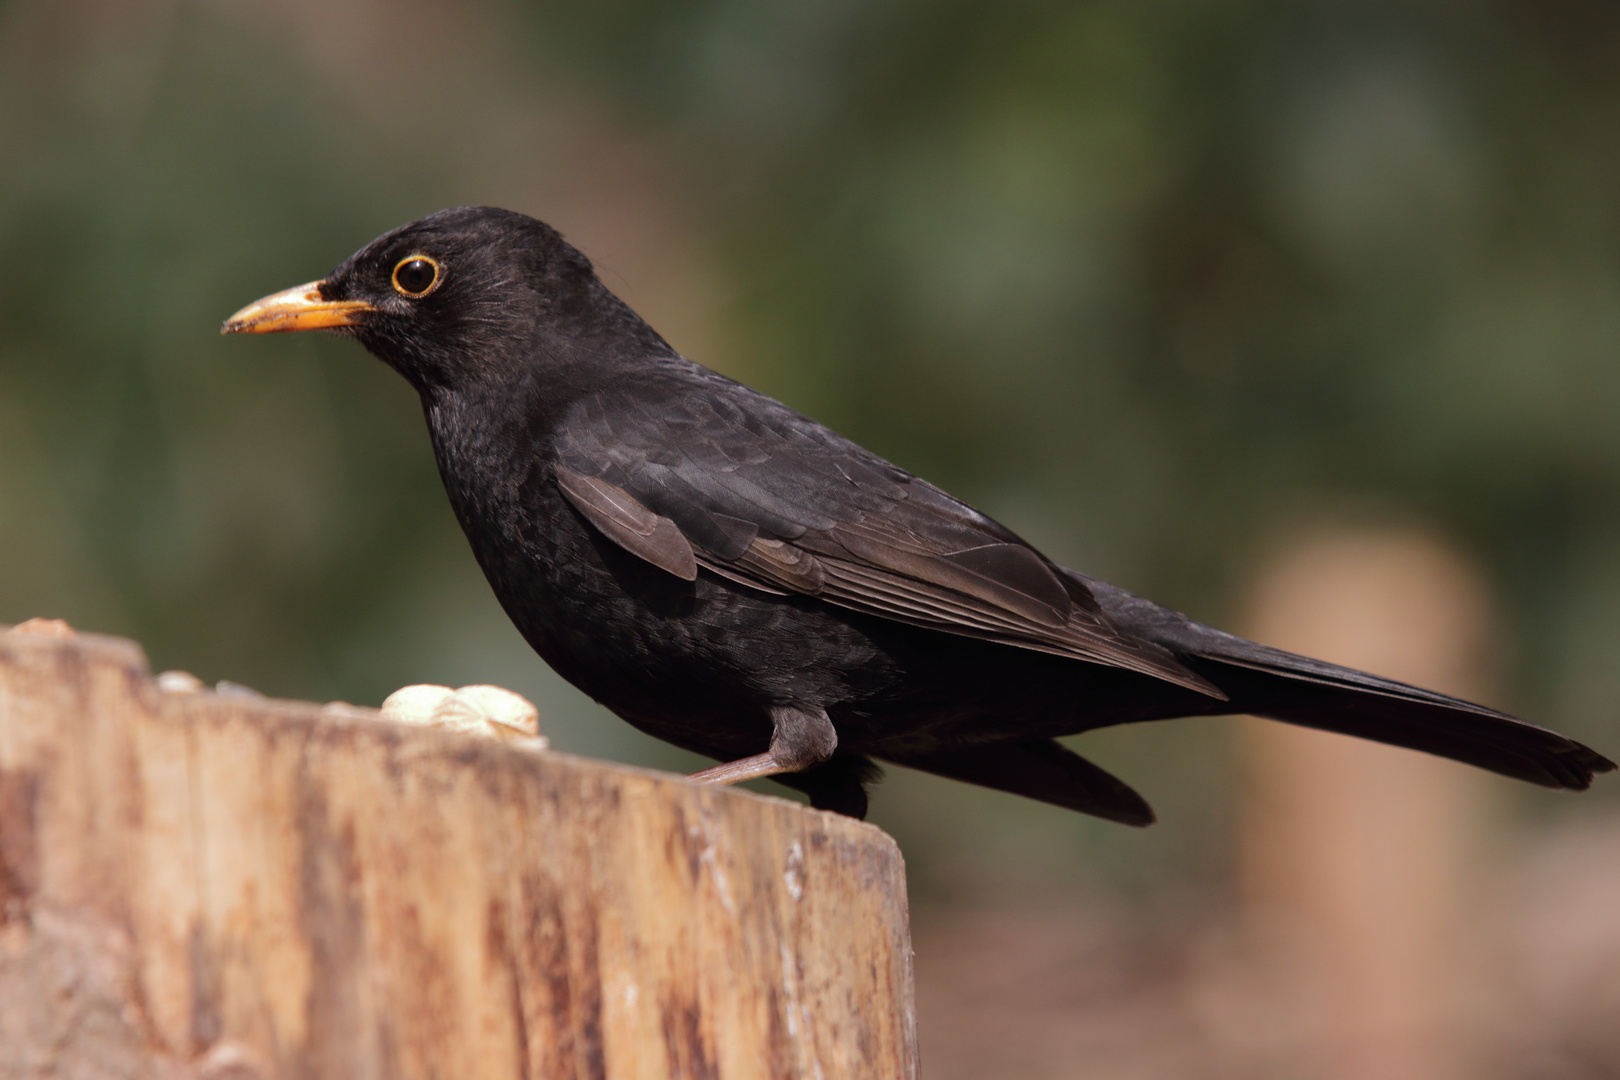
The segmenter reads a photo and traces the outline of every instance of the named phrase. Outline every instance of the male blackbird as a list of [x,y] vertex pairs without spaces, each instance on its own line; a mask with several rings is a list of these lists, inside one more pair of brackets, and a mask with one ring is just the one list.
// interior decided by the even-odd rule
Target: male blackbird
[[726,763],[693,776],[718,784],[772,774],[822,808],[862,817],[877,758],[1134,825],[1152,822],[1152,810],[1131,788],[1054,740],[1105,725],[1196,715],[1247,713],[1426,751],[1553,788],[1583,789],[1613,762],[1573,740],[1479,705],[1243,640],[1052,562],[1004,526],[788,407],[682,357],[596,278],[590,261],[545,224],[515,212],[475,207],[442,211],[379,237],[321,280],[267,297],[232,316],[224,333],[333,329],[353,336],[418,390],[449,500],[498,599],[531,646],[568,680],[641,730]]

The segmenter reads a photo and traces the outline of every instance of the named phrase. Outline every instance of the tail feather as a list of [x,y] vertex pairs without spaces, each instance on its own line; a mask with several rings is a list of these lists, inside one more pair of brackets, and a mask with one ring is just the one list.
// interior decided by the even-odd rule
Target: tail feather
[[1550,730],[1464,700],[1246,642],[1243,654],[1204,652],[1195,655],[1210,663],[1204,673],[1229,693],[1234,707],[1256,715],[1428,752],[1549,788],[1586,790],[1595,774],[1615,769],[1615,763],[1582,744]]
[[1156,819],[1151,807],[1137,792],[1104,770],[1054,740],[1039,740],[977,743],[899,755],[884,753],[884,760],[946,777],[1016,794],[1132,826],[1146,826]]
[[1125,629],[1166,647],[1229,695],[1228,709],[1428,752],[1550,788],[1586,790],[1595,774],[1614,770],[1615,762],[1575,740],[1493,709],[1389,679],[1258,644],[1206,626],[1105,583],[1083,577],[1110,616]]

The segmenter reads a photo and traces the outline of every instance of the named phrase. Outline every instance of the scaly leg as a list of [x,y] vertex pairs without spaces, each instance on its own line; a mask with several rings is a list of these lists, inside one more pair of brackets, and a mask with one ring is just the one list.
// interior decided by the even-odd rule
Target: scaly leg
[[766,753],[736,760],[690,774],[687,779],[695,784],[726,785],[778,774],[802,771],[829,759],[837,745],[837,734],[825,710],[818,707],[809,710],[791,706],[778,706],[771,709],[774,729],[770,750]]

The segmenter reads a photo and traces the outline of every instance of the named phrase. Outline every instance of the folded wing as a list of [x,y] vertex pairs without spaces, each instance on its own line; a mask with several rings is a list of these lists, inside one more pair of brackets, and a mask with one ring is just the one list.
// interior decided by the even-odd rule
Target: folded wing
[[1058,572],[1045,557],[995,521],[795,412],[708,370],[672,360],[660,377],[585,398],[558,429],[556,480],[566,497],[603,535],[648,561],[690,581],[694,565],[762,592],[806,594],[842,607],[909,624],[1137,671],[1219,698],[1222,692],[1178,662],[1168,650],[1121,629],[1102,611],[1086,584]]

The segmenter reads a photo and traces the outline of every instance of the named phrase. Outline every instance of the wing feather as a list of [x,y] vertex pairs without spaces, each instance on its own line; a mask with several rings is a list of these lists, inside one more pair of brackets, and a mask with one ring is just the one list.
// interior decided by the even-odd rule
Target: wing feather
[[560,465],[556,471],[558,485],[571,504],[603,533],[630,552],[684,580],[696,580],[697,562],[690,543],[672,520],[653,513],[623,490],[598,478],[583,475]]
[[669,360],[659,376],[592,395],[577,404],[557,430],[558,483],[569,500],[594,525],[621,546],[690,581],[702,565],[719,576],[772,593],[783,590],[900,622],[1136,671],[1224,699],[1219,689],[1181,664],[1168,650],[1115,625],[1078,577],[1060,570],[1004,526],[775,401],[685,361]]

